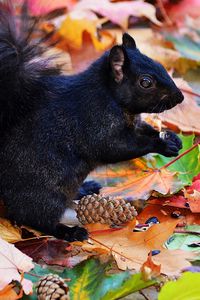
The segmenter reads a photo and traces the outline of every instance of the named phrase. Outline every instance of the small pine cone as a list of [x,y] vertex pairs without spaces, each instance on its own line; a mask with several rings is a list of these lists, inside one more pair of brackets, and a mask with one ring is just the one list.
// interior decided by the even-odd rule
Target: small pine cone
[[36,289],[38,298],[38,300],[52,300],[56,299],[63,300],[69,300],[69,287],[67,286],[62,278],[55,274],[48,274],[40,279],[37,283],[36,285]]
[[99,195],[94,194],[92,195],[88,195],[83,197],[79,202],[76,209],[77,217],[82,224],[95,223],[110,224],[108,225],[114,224],[119,225],[126,222],[131,221],[137,214],[137,213],[134,207],[130,202],[126,202],[123,198],[106,197]]

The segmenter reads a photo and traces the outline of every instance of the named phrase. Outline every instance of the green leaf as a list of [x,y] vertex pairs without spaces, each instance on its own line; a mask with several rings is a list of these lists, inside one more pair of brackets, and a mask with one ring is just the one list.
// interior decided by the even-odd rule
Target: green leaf
[[[72,280],[67,283],[70,289],[70,300],[78,300],[82,299],[87,300],[114,300],[152,285],[156,283],[156,281],[143,281],[140,273],[132,275],[128,272],[121,272],[116,274],[108,275],[107,272],[109,265],[109,263],[103,264],[97,259],[90,259],[83,262],[72,269],[65,268],[63,272],[59,272],[45,268],[43,268],[39,265],[35,264],[35,268],[31,272],[31,274],[25,274],[25,277],[35,283],[43,276],[52,273],[58,274],[61,278],[69,278]],[[34,287],[32,295],[23,297],[24,300],[37,300],[36,292]]]
[[[174,233],[170,238],[165,244],[166,247],[171,250],[181,249],[182,250],[192,251],[196,252],[199,251],[199,247],[198,249],[194,247],[190,247],[187,245],[200,241],[199,235],[198,235],[187,233],[181,234],[183,233]],[[190,225],[185,227],[185,230],[189,231],[194,232],[200,233],[200,226],[198,225]]]
[[[181,182],[182,182],[183,186],[190,185],[192,182],[193,177],[200,173],[200,166],[199,162],[200,152],[200,147],[198,146],[182,157],[167,168],[168,169],[173,172],[178,172],[178,177]],[[188,149],[193,146],[195,135],[186,136],[182,135],[178,135],[182,139],[183,147],[179,153],[181,154],[182,153]],[[156,165],[157,168],[159,168],[170,162],[173,159],[160,155],[155,155]]]
[[159,292],[158,300],[170,300],[168,299],[175,300],[199,300],[200,298],[200,273],[196,273],[186,272],[175,282],[169,282],[165,284],[161,290],[160,294]]
[[67,277],[72,279],[68,284],[70,288],[70,299],[73,300],[81,299],[88,300],[107,300],[105,299],[113,300],[123,296],[139,290],[142,288],[155,284],[155,281],[151,281],[145,282],[141,279],[141,274],[130,275],[129,272],[123,272],[116,274],[110,275],[106,274],[107,268],[107,264],[101,264],[99,260],[95,259],[90,259],[78,265],[70,270],[66,269],[61,276]]
[[127,281],[122,284],[122,286],[114,290],[110,290],[101,300],[111,300],[118,299],[125,296],[130,295],[128,294],[133,293],[142,289],[150,286],[156,283],[156,282],[152,280],[147,282],[148,281],[144,281],[141,276],[141,273],[139,273],[131,276]]

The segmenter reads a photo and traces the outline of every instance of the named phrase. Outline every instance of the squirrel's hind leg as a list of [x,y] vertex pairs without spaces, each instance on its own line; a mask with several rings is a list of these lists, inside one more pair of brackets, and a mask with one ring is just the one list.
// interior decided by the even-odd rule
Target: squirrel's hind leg
[[81,241],[87,239],[88,235],[86,229],[77,226],[73,227],[69,227],[59,223],[61,218],[64,213],[66,209],[67,200],[65,195],[57,190],[57,192],[53,191],[49,192],[44,189],[41,190],[37,189],[37,193],[30,192],[31,189],[24,191],[20,190],[19,194],[16,193],[14,198],[10,202],[7,198],[6,204],[8,212],[8,217],[14,222],[32,227],[48,235],[52,235],[60,239],[64,239],[70,241],[78,240]]

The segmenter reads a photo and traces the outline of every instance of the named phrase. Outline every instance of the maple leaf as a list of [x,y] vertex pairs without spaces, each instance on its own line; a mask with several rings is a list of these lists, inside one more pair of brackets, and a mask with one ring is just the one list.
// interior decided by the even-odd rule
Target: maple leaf
[[135,2],[125,1],[121,2],[113,3],[107,0],[100,0],[102,1],[94,0],[81,0],[83,1],[79,1],[77,5],[75,5],[73,9],[78,11],[83,10],[90,10],[95,12],[105,17],[109,20],[116,24],[117,24],[125,29],[129,28],[128,27],[128,19],[131,15],[137,17],[145,17],[147,18],[157,25],[161,25],[161,24],[156,17],[156,10],[154,6],[150,4],[143,1],[133,1]]
[[[172,251],[163,248],[163,244],[169,237],[173,232],[178,222],[177,220],[171,220],[158,224],[154,225],[145,232],[133,232],[135,222],[130,222],[127,226],[120,230],[108,235],[103,233],[96,235],[90,232],[91,239],[98,247],[102,246],[103,248],[108,250],[112,254],[116,261],[119,268],[123,270],[130,269],[134,269],[139,270],[143,263],[144,258],[153,250],[160,250],[160,253],[153,257],[156,264],[161,264],[161,269],[162,273],[169,275],[175,275],[185,266],[190,264],[185,259],[193,256],[193,253],[185,252],[180,250]],[[89,244],[87,244],[87,252],[89,249]],[[87,225],[88,230],[91,225]],[[83,250],[85,245],[83,244]]]
[[87,254],[87,255],[74,247],[69,245],[69,243],[63,240],[51,239],[45,238],[36,239],[26,240],[16,243],[16,247],[26,254],[30,257],[33,258],[34,262],[40,262],[41,259],[48,265],[57,265],[70,268],[74,266],[87,258],[91,255]]
[[[148,204],[144,209],[138,216],[137,218],[140,223],[144,224],[149,218],[153,216],[158,218],[159,222],[163,222],[172,220],[171,214],[175,211],[174,206],[168,206],[167,204],[168,198],[156,198],[158,199],[153,199],[149,201],[148,200]],[[182,217],[179,221],[182,224],[199,224],[200,226],[200,218],[199,214],[195,213],[193,213],[187,208],[180,208],[180,206],[178,210],[179,210]]]
[[160,169],[155,169],[147,167],[146,163],[140,159],[136,159],[129,162],[124,163],[120,163],[112,166],[106,166],[95,171],[90,175],[94,178],[98,178],[101,183],[101,178],[103,178],[102,183],[106,184],[109,187],[106,187],[101,190],[102,194],[107,195],[129,197],[133,200],[142,199],[147,200],[151,195],[153,191],[155,191],[161,194],[165,195],[176,192],[182,187],[182,183],[178,179],[176,172],[171,172],[164,168]]
[[104,50],[110,48],[113,43],[114,43],[115,39],[112,34],[107,31],[100,31],[98,36],[97,32],[97,28],[100,28],[102,24],[107,20],[105,19],[98,19],[94,13],[85,11],[74,11],[68,14],[66,18],[61,25],[59,31],[58,31],[70,48],[77,49],[81,49],[83,42],[84,32],[87,32],[90,36],[92,40],[94,47],[98,50]]
[[[163,123],[165,125],[169,128],[176,130],[180,130],[181,132],[192,133],[200,134],[200,121],[199,123],[200,115],[200,108],[197,104],[194,95],[191,93],[193,92],[191,88],[187,83],[187,82],[180,78],[173,78],[176,84],[182,91],[185,97],[183,102],[182,103],[177,105],[173,108],[169,110],[159,114],[159,118]],[[154,114],[152,114],[152,119],[154,116]]]
[[0,290],[4,289],[12,280],[15,280],[21,283],[22,286],[25,293],[26,294],[30,294],[32,291],[32,282],[28,280],[23,278],[23,273],[26,272],[30,271],[34,266],[31,258],[24,254],[13,245],[8,243],[0,238]]

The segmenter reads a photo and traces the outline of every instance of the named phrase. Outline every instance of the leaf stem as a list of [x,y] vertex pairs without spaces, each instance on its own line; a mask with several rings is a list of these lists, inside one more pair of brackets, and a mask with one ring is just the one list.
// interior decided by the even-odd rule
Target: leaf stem
[[195,148],[200,144],[200,142],[196,143],[191,147],[182,153],[180,154],[175,158],[168,163],[163,166],[160,168],[158,169],[160,170],[168,167],[178,160],[182,157],[184,156]]
[[180,90],[185,93],[195,96],[200,98],[200,94],[197,93],[186,89],[181,88]]
[[168,26],[172,26],[173,24],[172,20],[171,20],[167,14],[167,13],[163,4],[162,0],[157,0],[157,5],[160,10],[162,15],[164,19],[164,20]]

